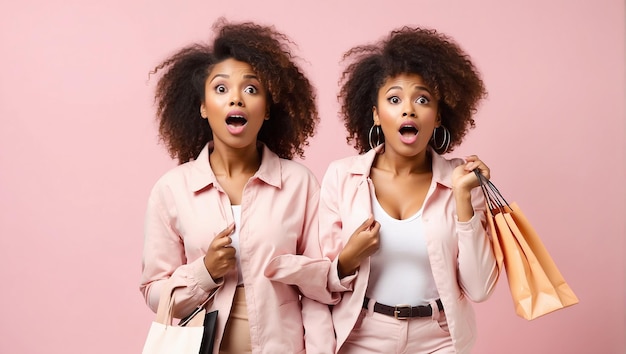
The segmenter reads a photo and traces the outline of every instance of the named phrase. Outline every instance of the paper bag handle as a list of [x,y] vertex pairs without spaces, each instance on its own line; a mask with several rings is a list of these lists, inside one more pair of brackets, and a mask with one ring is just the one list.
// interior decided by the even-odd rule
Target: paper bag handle
[[504,206],[508,207],[511,211],[510,205],[502,195],[494,184],[481,173],[479,169],[474,169],[473,171],[476,175],[480,184],[482,190],[490,210],[499,210],[500,212],[504,212]]

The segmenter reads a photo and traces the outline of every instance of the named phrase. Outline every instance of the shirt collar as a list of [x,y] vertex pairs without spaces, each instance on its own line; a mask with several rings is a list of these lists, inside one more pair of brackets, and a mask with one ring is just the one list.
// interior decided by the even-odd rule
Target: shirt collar
[[[438,154],[429,146],[427,149],[432,158],[433,181],[449,188],[452,188],[451,179],[451,175],[454,168],[450,162],[450,161]],[[376,155],[377,154],[383,151],[384,147],[384,143],[383,143],[363,154],[359,155],[353,159],[348,171],[353,174],[358,175],[362,175],[365,177],[369,177],[370,171]]]
[[453,165],[451,161],[446,159],[442,156],[437,153],[429,146],[428,148],[431,156],[432,160],[433,181],[448,188],[452,189],[452,180],[451,176],[455,166]]
[[368,177],[374,160],[377,154],[381,152],[384,148],[384,144],[381,144],[363,154],[361,154],[352,159],[351,163],[348,169],[349,173],[357,175],[362,175]]
[[[213,141],[207,143],[198,156],[193,162],[190,178],[190,185],[193,191],[197,192],[217,183],[217,179],[211,167],[209,160],[209,153],[213,148]],[[257,147],[262,149],[262,157],[261,164],[259,168],[252,178],[257,178],[262,181],[277,188],[281,188],[282,184],[282,173],[281,169],[280,158],[263,143],[258,142]]]

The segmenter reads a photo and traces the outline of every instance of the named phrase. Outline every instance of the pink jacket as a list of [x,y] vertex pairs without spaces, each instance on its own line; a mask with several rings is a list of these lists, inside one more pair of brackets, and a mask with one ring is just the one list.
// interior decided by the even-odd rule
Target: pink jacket
[[[264,274],[265,267],[276,256],[294,254],[320,259],[318,239],[318,211],[319,185],[312,173],[302,165],[279,157],[263,145],[262,163],[259,169],[246,185],[242,195],[240,239],[241,268],[245,287],[253,353],[311,353],[328,354],[336,350],[329,307],[304,297],[300,301],[300,292],[297,287],[269,280]],[[169,278],[174,284],[175,316],[182,318],[217,289],[209,310],[219,309],[214,353],[218,353],[219,346],[230,311],[238,277],[237,270],[230,271],[219,285],[215,283],[204,266],[203,258],[213,237],[233,222],[229,199],[217,181],[208,161],[209,143],[196,160],[177,166],[159,179],[150,194],[145,221],[145,235],[140,289],[151,309],[156,311],[163,282]]]
[[[457,353],[469,353],[475,339],[475,318],[469,299],[476,302],[485,301],[494,289],[498,276],[498,271],[490,242],[485,230],[485,211],[484,198],[479,188],[472,190],[472,203],[476,214],[469,222],[459,222],[456,217],[455,204],[451,188],[451,175],[454,168],[464,162],[459,159],[448,160],[431,151],[433,175],[432,183],[424,203],[422,217],[432,271],[439,294],[445,310],[450,332]],[[337,269],[337,256],[354,231],[372,214],[371,197],[374,187],[369,175],[375,155],[380,147],[365,154],[347,158],[331,163],[323,179],[320,197],[320,239],[323,255],[332,261],[327,284],[329,291],[343,293],[341,301],[334,307],[332,315],[337,338],[337,351],[345,341],[355,324],[363,303],[369,277],[370,261],[362,262],[356,275],[339,280]]]

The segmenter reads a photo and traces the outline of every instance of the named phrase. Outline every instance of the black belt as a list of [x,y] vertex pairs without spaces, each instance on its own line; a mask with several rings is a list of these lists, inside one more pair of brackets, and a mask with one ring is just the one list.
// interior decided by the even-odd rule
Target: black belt
[[[431,305],[413,307],[408,305],[402,305],[390,306],[382,304],[376,302],[374,305],[374,312],[375,312],[394,317],[397,319],[401,319],[417,317],[428,317],[432,316],[432,309]],[[365,297],[363,303],[363,308],[368,310],[369,298]],[[436,303],[438,306],[440,311],[443,311],[443,306],[441,300],[437,298]]]

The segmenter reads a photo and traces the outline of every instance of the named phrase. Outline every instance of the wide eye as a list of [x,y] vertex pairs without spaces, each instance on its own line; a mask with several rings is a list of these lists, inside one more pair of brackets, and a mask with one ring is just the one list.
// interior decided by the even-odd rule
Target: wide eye
[[247,86],[244,90],[244,92],[251,94],[256,94],[258,91],[256,87],[251,85],[249,86]]
[[227,92],[227,89],[225,85],[221,84],[220,84],[215,87],[215,92],[219,93],[223,93]]
[[429,103],[430,101],[427,97],[423,96],[421,96],[417,98],[416,103],[424,105]]
[[400,103],[400,101],[399,97],[395,96],[392,96],[387,99],[391,104],[396,104]]

